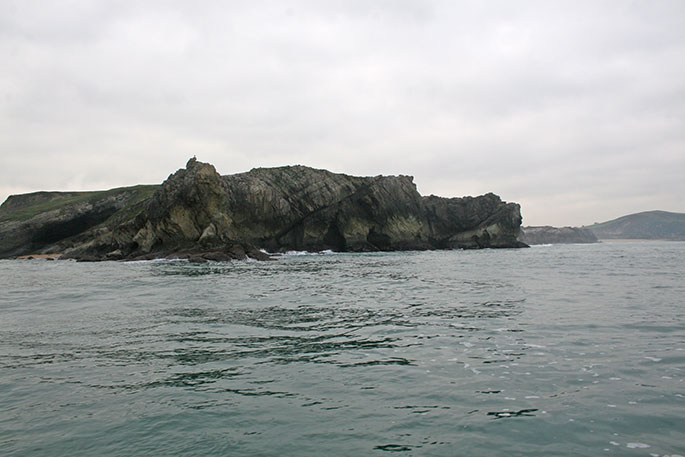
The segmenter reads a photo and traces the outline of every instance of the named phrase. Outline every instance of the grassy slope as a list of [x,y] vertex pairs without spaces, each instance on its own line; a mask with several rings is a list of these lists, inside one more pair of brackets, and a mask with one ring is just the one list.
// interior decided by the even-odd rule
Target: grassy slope
[[598,238],[611,239],[664,239],[685,240],[685,214],[681,213],[674,213],[663,211],[648,211],[629,215],[605,222],[591,225],[587,227],[595,233]]
[[[85,203],[94,203],[99,200],[125,192],[135,192],[134,196],[127,206],[130,207],[152,196],[155,191],[159,188],[159,185],[136,185],[138,186],[124,187],[101,191],[79,192],[55,192],[35,194],[35,198],[23,205],[12,205],[20,207],[11,208],[7,205],[0,206],[0,220],[7,221],[24,221],[32,218],[41,213],[56,210],[67,207],[71,205]],[[42,199],[40,194],[45,194]]]

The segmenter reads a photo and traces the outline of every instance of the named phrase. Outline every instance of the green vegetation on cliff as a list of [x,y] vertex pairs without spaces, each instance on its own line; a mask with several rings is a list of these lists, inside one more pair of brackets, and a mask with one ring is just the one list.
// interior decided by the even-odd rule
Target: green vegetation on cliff
[[42,213],[60,210],[69,206],[88,205],[96,205],[99,201],[124,194],[132,193],[134,197],[128,201],[130,205],[150,198],[159,187],[159,185],[138,185],[129,187],[124,187],[101,191],[65,192],[38,192],[29,194],[10,196],[4,204],[0,206],[0,220],[7,221],[25,221]]
[[597,223],[586,227],[590,230],[600,239],[641,239],[664,240],[676,240],[685,241],[685,214],[662,211],[648,211],[625,216],[609,221],[601,223]]

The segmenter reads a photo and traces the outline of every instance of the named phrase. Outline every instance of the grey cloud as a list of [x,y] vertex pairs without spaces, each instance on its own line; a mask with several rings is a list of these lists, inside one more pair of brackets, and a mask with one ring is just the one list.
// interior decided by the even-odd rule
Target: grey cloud
[[161,181],[192,155],[213,163],[225,174],[256,167],[298,163],[355,174],[412,173],[421,192],[455,196],[495,191],[507,200],[521,201],[527,224],[584,224],[644,209],[685,210],[678,198],[685,190],[680,178],[685,170],[685,59],[684,4],[680,2],[500,1],[480,2],[342,1],[334,2],[167,2],[3,2],[0,6],[0,200],[13,193],[44,189],[95,188]]

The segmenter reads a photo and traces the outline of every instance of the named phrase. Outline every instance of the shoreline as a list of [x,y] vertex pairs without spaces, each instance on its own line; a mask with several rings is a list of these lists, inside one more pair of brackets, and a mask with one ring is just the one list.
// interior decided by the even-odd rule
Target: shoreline
[[607,239],[599,238],[600,243],[601,242],[656,242],[681,242],[685,241],[685,240],[665,239],[627,239],[617,238],[615,239],[611,238]]

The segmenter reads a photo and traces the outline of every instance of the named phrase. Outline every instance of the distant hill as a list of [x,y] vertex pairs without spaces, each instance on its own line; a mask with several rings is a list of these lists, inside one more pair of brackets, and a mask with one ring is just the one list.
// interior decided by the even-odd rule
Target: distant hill
[[606,222],[594,224],[586,227],[592,231],[599,239],[651,239],[676,240],[685,241],[685,214],[662,211],[648,211],[625,216]]

